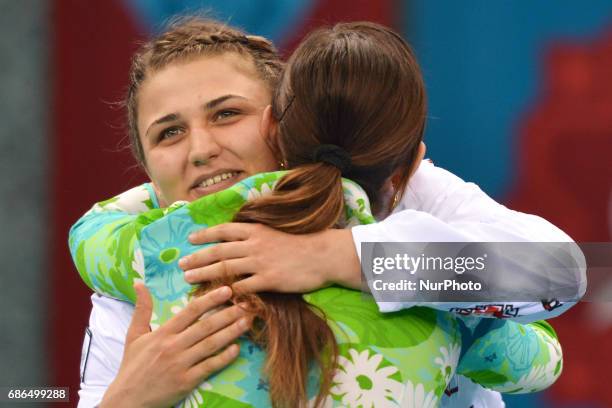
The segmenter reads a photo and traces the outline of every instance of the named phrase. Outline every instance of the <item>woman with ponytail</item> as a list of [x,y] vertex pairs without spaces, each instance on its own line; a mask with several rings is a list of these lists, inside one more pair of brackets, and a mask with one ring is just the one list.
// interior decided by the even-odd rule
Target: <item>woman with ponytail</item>
[[[138,189],[139,197],[159,196],[167,203],[185,199],[166,210],[132,211],[138,214],[127,218],[117,210],[126,208],[125,196],[99,204],[76,225],[71,236],[71,250],[84,280],[95,289],[118,298],[134,301],[130,282],[142,277],[154,296],[152,326],[163,324],[186,305],[192,288],[183,281],[178,259],[199,249],[183,241],[188,232],[230,221],[260,223],[288,233],[304,234],[374,222],[373,214],[386,216],[416,169],[424,152],[422,137],[425,119],[425,93],[419,69],[407,44],[390,29],[371,23],[348,23],[317,31],[307,37],[290,59],[270,108],[254,102],[265,98],[265,84],[274,82],[276,66],[264,41],[216,28],[213,35],[197,24],[172,30],[135,58],[128,104],[139,156],[157,191]],[[553,330],[544,323],[522,326],[512,322],[492,326],[479,340],[462,344],[458,320],[451,314],[421,307],[381,316],[374,302],[349,289],[330,287],[304,295],[272,293],[252,294],[235,292],[232,301],[256,320],[248,338],[241,339],[240,358],[196,388],[184,402],[184,406],[288,406],[436,406],[456,372],[493,389],[531,392],[548,386],[560,375],[561,352]],[[510,369],[506,363],[482,361],[482,345],[499,344],[500,356],[515,345],[500,341],[520,331],[537,350],[527,367]],[[260,133],[269,136],[270,150],[263,147],[245,127],[256,118],[262,118]],[[229,270],[225,279],[198,287],[197,295],[241,278]],[[258,173],[276,168],[275,155],[289,172]],[[85,229],[87,222],[103,213],[109,218]],[[109,244],[102,235],[119,236]],[[116,399],[103,401],[102,405],[115,406]],[[196,326],[211,330],[204,320]],[[537,376],[529,375],[537,367]]]
[[[313,32],[301,43],[289,60],[274,98],[272,108],[264,112],[264,120],[286,167],[293,170],[278,181],[272,193],[244,205],[233,221],[259,223],[293,234],[306,234],[344,226],[345,201],[342,178],[349,178],[364,189],[375,213],[388,213],[392,204],[384,201],[384,186],[395,176],[396,186],[405,186],[411,173],[422,158],[422,141],[425,118],[425,102],[424,87],[418,66],[407,44],[390,29],[372,23],[347,23]],[[263,300],[262,327],[267,328],[265,342],[268,352],[266,371],[269,375],[272,400],[291,406],[306,399],[304,386],[309,362],[317,360],[322,370],[321,390],[329,392],[335,366],[332,361],[322,362],[320,355],[326,349],[333,357],[337,352],[336,340],[324,316],[319,315],[299,294],[270,294],[260,295]]]

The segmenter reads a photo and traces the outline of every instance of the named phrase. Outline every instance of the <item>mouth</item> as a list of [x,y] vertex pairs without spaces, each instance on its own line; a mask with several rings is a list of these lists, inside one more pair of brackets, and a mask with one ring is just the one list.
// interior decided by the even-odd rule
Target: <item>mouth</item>
[[240,180],[244,172],[233,170],[224,170],[215,174],[203,176],[197,179],[193,186],[191,188],[197,197],[199,197],[223,190],[231,186]]

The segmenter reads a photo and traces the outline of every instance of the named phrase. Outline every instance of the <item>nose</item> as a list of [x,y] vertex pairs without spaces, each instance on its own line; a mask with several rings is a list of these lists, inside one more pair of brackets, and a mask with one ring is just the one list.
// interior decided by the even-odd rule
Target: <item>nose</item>
[[193,128],[189,135],[190,141],[189,162],[195,166],[199,166],[207,164],[221,153],[221,147],[217,142],[214,135],[204,128]]

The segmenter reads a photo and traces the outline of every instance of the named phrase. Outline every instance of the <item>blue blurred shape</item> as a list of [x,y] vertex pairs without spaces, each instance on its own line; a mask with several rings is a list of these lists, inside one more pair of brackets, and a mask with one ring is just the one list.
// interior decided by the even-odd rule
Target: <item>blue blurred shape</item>
[[134,12],[136,19],[144,30],[149,33],[158,31],[169,18],[178,14],[189,14],[207,12],[208,16],[235,26],[241,27],[250,33],[264,36],[280,43],[298,29],[301,22],[314,5],[314,0],[285,0],[281,1],[269,0],[245,0],[207,1],[187,0],[183,1],[171,0],[123,0],[128,7]]
[[612,24],[612,0],[591,0],[588,4],[569,0],[527,2],[478,0],[467,1],[439,0],[406,0],[404,31],[414,47],[424,71],[429,98],[429,118],[425,141],[428,146],[428,154],[436,163],[452,170],[468,180],[478,182],[490,195],[501,196],[513,180],[517,156],[515,149],[520,121],[536,102],[542,71],[541,61],[548,43],[553,42],[588,40],[601,33],[606,26]]

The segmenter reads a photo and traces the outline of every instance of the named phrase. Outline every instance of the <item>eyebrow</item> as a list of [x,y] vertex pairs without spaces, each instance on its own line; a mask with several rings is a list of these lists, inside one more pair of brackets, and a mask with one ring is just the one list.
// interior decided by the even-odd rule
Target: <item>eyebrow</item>
[[208,102],[204,105],[204,109],[207,110],[211,110],[213,109],[224,102],[229,99],[236,98],[237,98],[245,100],[248,99],[242,96],[231,94],[227,94],[214,99]]
[[179,115],[175,113],[171,113],[155,120],[155,121],[150,124],[145,133],[146,137],[153,126],[161,124],[178,120],[180,116]]
[[[236,98],[246,100],[248,99],[244,97],[237,95],[231,94],[227,94],[214,99],[209,101],[204,104],[204,110],[211,110],[226,101],[230,99]],[[179,119],[180,115],[176,113],[171,113],[159,118],[152,122],[145,133],[146,136],[152,127],[160,124],[175,121]]]

